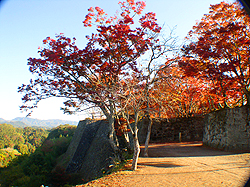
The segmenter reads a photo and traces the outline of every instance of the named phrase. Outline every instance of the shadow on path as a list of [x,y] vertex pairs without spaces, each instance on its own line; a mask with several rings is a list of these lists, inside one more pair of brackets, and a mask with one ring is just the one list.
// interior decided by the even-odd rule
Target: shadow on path
[[182,167],[182,165],[177,165],[170,162],[140,162],[139,164],[138,162],[138,166],[150,166],[162,168],[169,168],[178,167]]
[[[223,151],[219,150],[215,150],[211,148],[205,147],[202,142],[185,142],[181,143],[168,143],[154,144],[150,144],[148,149],[149,157],[195,157],[210,156],[214,156],[233,155],[238,153]],[[143,157],[144,153],[144,146],[141,146],[141,152],[140,157]]]

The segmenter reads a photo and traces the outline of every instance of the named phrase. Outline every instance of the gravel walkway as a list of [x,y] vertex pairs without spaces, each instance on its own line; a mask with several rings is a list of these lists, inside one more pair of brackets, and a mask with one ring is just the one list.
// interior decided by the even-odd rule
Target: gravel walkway
[[194,142],[190,143],[178,143],[156,144],[151,144],[149,147],[149,158],[139,157],[138,170],[133,172],[128,170],[118,172],[83,185],[78,185],[78,187],[83,186],[110,186],[114,187],[118,186],[127,187],[156,187],[160,186],[177,187],[181,187],[185,186],[190,187],[201,187],[205,186],[220,187],[227,187],[231,186],[236,187],[244,185],[250,175],[250,153],[233,153],[215,150],[202,146],[202,142]]

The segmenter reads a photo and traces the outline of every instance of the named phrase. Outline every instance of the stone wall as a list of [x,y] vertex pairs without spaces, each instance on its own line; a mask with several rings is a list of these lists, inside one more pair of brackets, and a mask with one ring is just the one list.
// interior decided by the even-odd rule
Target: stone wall
[[[203,121],[204,117],[191,117],[189,118],[181,118],[166,120],[168,119],[153,119],[153,124],[152,126],[150,142],[153,143],[158,143],[163,142],[161,143],[170,142],[176,142],[180,141],[179,136],[181,132],[181,141],[202,141],[203,133],[203,126],[204,122]],[[147,127],[148,121],[144,120],[142,121],[143,125],[139,124],[139,139],[141,144],[144,144],[145,142],[146,135],[147,131]]]
[[239,107],[231,109],[223,109],[219,111],[213,112],[207,115],[206,116],[204,122],[204,128],[203,143],[211,147],[225,150],[230,151],[250,151],[250,142],[249,138],[250,138],[249,115],[249,109],[246,105],[242,107]]
[[88,120],[83,120],[85,121],[80,121],[70,144],[66,152],[63,156],[61,160],[63,160],[60,165],[65,168],[67,173],[73,174],[77,174],[80,178],[84,180],[85,182],[102,176],[104,171],[108,170],[110,165],[114,165],[114,161],[117,161],[118,159],[114,149],[108,136],[109,131],[108,124],[105,120],[96,121]]

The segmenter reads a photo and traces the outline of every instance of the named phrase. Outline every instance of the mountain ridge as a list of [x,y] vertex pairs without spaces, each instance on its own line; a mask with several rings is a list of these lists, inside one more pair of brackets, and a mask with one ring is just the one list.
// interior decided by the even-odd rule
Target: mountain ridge
[[11,120],[6,120],[2,118],[0,118],[0,124],[1,124],[5,123],[10,124],[16,127],[29,127],[27,126],[33,127],[37,127],[52,128],[61,125],[68,124],[73,125],[77,125],[78,123],[78,121],[63,120],[57,119],[52,119],[44,120],[32,118],[26,117],[17,117]]

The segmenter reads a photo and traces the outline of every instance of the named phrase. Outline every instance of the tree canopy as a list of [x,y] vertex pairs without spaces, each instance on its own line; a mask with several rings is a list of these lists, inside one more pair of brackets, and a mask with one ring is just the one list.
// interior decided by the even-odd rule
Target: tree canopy
[[189,33],[187,38],[190,42],[189,44],[183,47],[183,56],[179,63],[181,67],[185,70],[186,75],[198,77],[209,80],[211,89],[210,94],[214,96],[215,102],[222,107],[232,107],[247,103],[248,105],[250,102],[250,92],[249,88],[250,80],[249,68],[250,52],[249,48],[250,40],[250,18],[240,5],[240,4],[236,2],[231,4],[224,2],[215,5],[211,5],[209,13],[204,15],[201,21],[197,23]]
[[[132,72],[138,72],[137,63],[137,59],[148,50],[149,46],[154,38],[152,33],[158,33],[161,29],[156,22],[155,13],[147,13],[139,19],[140,27],[132,28],[135,23],[133,19],[136,15],[140,15],[145,6],[145,2],[135,2],[129,0],[125,2],[120,2],[121,11],[118,16],[108,18],[104,11],[98,7],[88,9],[89,13],[83,22],[85,27],[89,27],[96,23],[97,33],[86,37],[88,42],[84,49],[79,49],[75,44],[75,38],[71,39],[61,35],[57,35],[55,39],[48,37],[42,42],[48,46],[39,51],[41,58],[28,58],[29,71],[37,76],[35,80],[31,79],[30,84],[19,87],[19,92],[25,93],[23,100],[28,105],[23,105],[21,109],[32,109],[37,106],[38,102],[49,97],[64,97],[68,99],[65,103],[64,111],[69,113],[73,112],[69,108],[76,110],[81,110],[87,102],[91,103],[99,107],[108,118],[113,115],[115,106],[114,102],[119,86],[120,79]],[[149,30],[151,33],[149,36]]]
[[[109,123],[108,127],[110,131],[109,137],[115,150],[119,142],[116,137],[115,128],[126,134],[128,126],[134,137],[134,141],[138,141],[137,134],[137,124],[134,130],[129,127],[130,121],[138,122],[139,116],[170,118],[181,117],[189,117],[203,114],[226,107],[235,107],[250,103],[250,75],[249,71],[250,53],[249,47],[250,41],[250,19],[238,2],[231,4],[224,2],[215,5],[211,5],[209,13],[204,15],[188,34],[186,43],[178,54],[167,54],[174,49],[173,38],[160,38],[162,29],[157,23],[156,14],[152,12],[142,14],[146,4],[142,1],[127,0],[123,2],[119,2],[120,10],[115,16],[109,16],[99,7],[90,7],[82,25],[86,27],[96,26],[96,33],[86,36],[87,42],[86,47],[81,49],[76,46],[76,38],[70,39],[62,34],[56,35],[55,39],[48,37],[43,41],[44,47],[39,49],[40,58],[28,58],[28,64],[30,72],[35,75],[35,79],[31,79],[29,84],[20,86],[17,91],[24,94],[22,99],[24,103],[21,109],[31,111],[38,106],[39,101],[51,97],[61,97],[66,98],[63,109],[65,113],[71,113],[82,111],[89,107],[98,107],[106,117]],[[142,56],[146,58],[145,66],[141,67],[140,61]],[[149,122],[149,133],[153,123]],[[139,149],[137,149],[137,159],[139,154]],[[133,116],[132,121],[129,116]],[[136,142],[137,147],[140,143]]]

